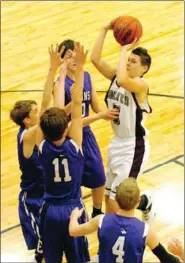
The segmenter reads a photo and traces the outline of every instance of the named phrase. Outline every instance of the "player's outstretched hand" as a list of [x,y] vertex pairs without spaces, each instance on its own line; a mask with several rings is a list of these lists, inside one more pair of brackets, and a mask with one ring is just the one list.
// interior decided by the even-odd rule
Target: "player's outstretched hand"
[[133,42],[130,44],[129,44],[122,46],[127,48],[127,50],[131,50],[132,49],[137,47],[135,46],[138,46],[140,41],[140,39],[139,41],[136,37]]
[[111,109],[101,112],[97,113],[100,115],[101,119],[108,120],[114,120],[118,118],[119,116],[119,111],[116,109]]
[[85,63],[87,57],[88,51],[86,50],[85,52],[84,49],[83,44],[82,46],[79,42],[75,42],[75,46],[74,44],[75,48],[74,49],[76,53],[75,62],[76,60],[76,65],[79,66],[79,65],[83,66]]
[[113,25],[116,19],[117,19],[121,16],[117,16],[117,17],[113,19],[108,23],[103,26],[104,29],[107,30],[112,30],[113,29]]
[[183,260],[184,260],[184,248],[181,242],[179,242],[181,241],[175,238],[173,238],[169,241],[168,246],[168,250],[175,255],[176,255]]
[[65,48],[64,45],[62,48],[60,52],[58,52],[58,44],[54,45],[56,46],[54,47],[53,43],[48,49],[50,57],[50,68],[54,69],[55,71],[64,61],[65,60],[61,58],[61,54],[62,54]]

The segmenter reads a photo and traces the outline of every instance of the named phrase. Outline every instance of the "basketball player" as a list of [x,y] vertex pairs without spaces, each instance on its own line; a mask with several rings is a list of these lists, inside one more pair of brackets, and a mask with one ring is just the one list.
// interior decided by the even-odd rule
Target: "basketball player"
[[142,222],[134,216],[135,210],[140,201],[140,192],[136,180],[133,178],[126,178],[119,186],[116,193],[116,199],[118,203],[119,209],[117,213],[102,215],[100,215],[92,219],[87,223],[79,225],[78,219],[81,215],[83,210],[76,208],[72,211],[70,218],[70,224],[69,229],[70,235],[77,237],[86,235],[98,230],[99,248],[99,255],[91,262],[108,263],[117,263],[115,262],[124,263],[143,263],[143,256],[146,244],[150,248],[154,255],[156,255],[161,262],[180,262],[177,258],[167,252],[160,242],[156,234],[147,223]]
[[[65,63],[64,63],[60,66],[60,70],[59,83],[57,84],[57,88],[55,88],[55,91],[53,95],[53,102],[54,106],[65,110],[67,116],[71,114],[71,107],[72,103],[71,102],[64,106],[64,100],[65,102],[64,95],[65,97],[64,86],[65,79],[67,72],[67,65],[68,63],[72,60],[70,59],[69,58],[67,64]],[[99,111],[98,113],[85,117],[83,117],[83,127],[84,127],[88,126],[94,122],[102,119],[108,121],[117,119],[119,115],[119,111],[116,109],[107,109],[103,111]],[[71,56],[73,54],[68,51]],[[70,124],[70,122],[68,126],[69,128]]]
[[[84,173],[82,183],[83,186],[87,187],[92,189],[92,193],[93,207],[92,217],[102,213],[101,208],[104,194],[105,176],[103,164],[101,154],[97,143],[94,135],[89,125],[83,128],[83,139],[82,148],[85,160],[84,166]],[[104,111],[104,109],[98,101],[95,89],[93,88],[91,78],[88,72],[85,71],[84,74],[83,97],[82,109],[82,113],[83,117],[89,116],[89,106],[91,106],[92,110],[96,113]],[[74,83],[74,78],[76,69],[76,65],[74,47],[74,40],[64,40],[59,47],[59,51],[62,47],[66,47],[61,57],[63,58],[69,53],[67,52],[73,51],[73,58],[68,65],[67,70],[67,76],[65,82],[65,105],[71,101],[70,90],[71,85]],[[54,92],[59,86],[59,78],[55,83]]]
[[[145,139],[146,131],[142,124],[143,112],[150,113],[152,112],[147,100],[147,95],[149,90],[146,82],[143,77],[149,69],[151,64],[151,58],[146,49],[140,48],[133,50],[127,61],[126,56],[127,50],[132,46],[130,45],[122,46],[118,67],[115,68],[103,60],[101,56],[104,41],[108,30],[112,28],[112,22],[103,27],[93,48],[91,56],[91,61],[103,76],[110,80],[111,84],[105,98],[108,108],[117,108],[120,112],[119,118],[111,122],[115,136],[112,140],[109,146],[108,153],[107,176],[106,181],[105,192],[106,212],[116,212],[118,208],[116,201],[115,203],[116,187],[127,177],[133,177],[137,179],[143,168],[148,158],[148,141]],[[150,196],[143,195],[138,209],[143,210],[143,220],[148,221],[152,204]]]
[[182,261],[183,263],[184,261],[184,248],[181,242],[179,242],[181,241],[175,238],[173,238],[169,241],[168,246],[168,250],[175,255],[177,255]]
[[[40,217],[39,211],[43,202],[44,187],[43,174],[43,169],[38,157],[38,150],[35,144],[36,144],[37,125],[39,121],[39,110],[35,101],[31,100],[22,100],[16,102],[10,113],[11,118],[20,128],[17,137],[17,141],[19,164],[21,172],[22,172],[20,185],[21,189],[19,196],[19,216],[23,234],[28,250],[35,249],[35,258],[36,262],[42,262],[42,250],[39,231]],[[58,44],[54,50],[52,45],[49,50],[50,56],[50,66],[44,90],[40,114],[48,108],[52,96],[52,92],[50,92],[50,86],[52,86],[57,68],[65,61],[61,59],[61,53],[58,53]]]
[[[81,201],[81,186],[84,164],[84,160],[82,150],[82,116],[81,112],[82,106],[82,90],[84,78],[84,71],[83,69],[87,54],[83,50],[83,48],[78,42],[75,46],[76,60],[75,83],[71,89],[72,104],[71,109],[71,124],[68,130],[68,119],[65,111],[57,107],[50,108],[43,113],[40,120],[40,129],[38,129],[37,140],[37,145],[39,145],[39,153],[45,174],[45,191],[44,196],[45,202],[41,214],[41,229],[43,244],[43,252],[46,263],[61,263],[64,252],[68,263],[84,263],[89,261],[89,256],[87,239],[85,237],[73,238],[69,236],[69,218],[72,210],[76,207],[81,209],[83,205]],[[84,222],[84,216],[79,219],[80,224]],[[68,133],[68,137],[66,138],[67,133]]]

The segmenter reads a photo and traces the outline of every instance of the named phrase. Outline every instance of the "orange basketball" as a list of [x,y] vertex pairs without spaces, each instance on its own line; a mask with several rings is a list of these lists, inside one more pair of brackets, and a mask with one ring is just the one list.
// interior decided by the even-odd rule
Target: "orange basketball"
[[119,16],[114,22],[112,26],[114,36],[117,42],[122,45],[126,45],[132,43],[136,37],[139,40],[141,38],[143,30],[140,21],[134,17],[130,16]]

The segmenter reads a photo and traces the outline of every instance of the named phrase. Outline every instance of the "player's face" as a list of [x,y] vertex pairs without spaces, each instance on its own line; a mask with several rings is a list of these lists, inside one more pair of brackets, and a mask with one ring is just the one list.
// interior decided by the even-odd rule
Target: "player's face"
[[143,65],[141,63],[140,57],[138,55],[131,53],[131,54],[128,59],[127,65],[127,69],[129,76],[133,78],[136,77],[140,77],[143,73],[145,71]]
[[75,60],[76,52],[75,51],[69,50],[71,51],[68,50],[65,55],[66,56],[67,55],[72,51],[72,57],[69,62],[67,68],[67,70],[71,71],[73,74],[76,70],[76,64]]
[[29,114],[29,126],[33,126],[39,123],[39,111],[37,105],[33,104],[31,106],[31,110]]

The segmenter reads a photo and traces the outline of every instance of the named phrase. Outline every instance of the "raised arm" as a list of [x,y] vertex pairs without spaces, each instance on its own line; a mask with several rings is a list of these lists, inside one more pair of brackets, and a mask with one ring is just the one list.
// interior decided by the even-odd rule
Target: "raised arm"
[[60,67],[60,75],[59,80],[56,81],[53,90],[53,106],[56,107],[60,108],[64,108],[65,104],[65,80],[67,72],[67,68],[68,64],[69,63],[72,56],[72,51],[68,50],[70,51],[65,55],[63,62]]
[[[55,85],[54,83],[53,94],[53,105],[54,107],[63,108],[65,104],[65,98],[64,94],[65,94],[64,88],[65,86],[65,82],[66,72],[62,70],[64,69],[61,65],[60,72],[60,77],[58,81],[56,81]],[[67,63],[62,63],[65,64]]]
[[[50,64],[47,77],[44,88],[42,100],[41,105],[40,115],[49,107],[51,100],[52,96],[53,84],[54,78],[57,70],[63,61],[60,56],[63,51],[63,48],[59,53],[58,50],[58,45],[57,43],[55,47],[52,45],[48,48],[50,57]],[[25,157],[28,158],[32,155],[34,147],[35,147],[36,143],[37,132],[38,126],[35,126],[28,129],[23,138],[23,152]],[[42,137],[41,131],[38,136],[42,141],[43,135]]]
[[96,41],[93,48],[90,59],[93,64],[101,74],[107,78],[107,79],[112,80],[116,73],[116,69],[117,68],[113,67],[104,60],[101,57],[104,42],[107,32],[107,31],[112,29],[112,21],[103,27],[102,28]]
[[82,139],[82,94],[84,79],[84,66],[86,59],[87,55],[87,51],[85,52],[84,53],[84,48],[79,43],[75,43],[76,59],[76,67],[75,78],[75,82],[71,88],[72,105],[71,108],[71,124],[68,132],[68,136],[74,140],[77,144],[80,148],[81,147]]
[[[49,69],[48,74],[44,88],[43,96],[42,99],[40,115],[41,115],[49,108],[52,96],[53,87],[54,79],[56,72],[59,66],[63,63],[64,63],[64,59],[61,58],[61,55],[64,50],[64,47],[62,48],[60,52],[58,52],[58,45],[57,43],[54,49],[52,44],[49,48],[50,61],[50,65]],[[38,147],[44,138],[44,137],[40,128],[40,126],[37,130],[35,141],[35,145],[36,143]]]
[[62,48],[60,52],[58,52],[58,44],[56,44],[55,49],[52,44],[49,48],[50,61],[50,65],[47,78],[45,84],[44,89],[41,106],[41,110],[40,115],[46,110],[49,108],[52,96],[54,79],[56,72],[59,66],[63,63],[64,63],[64,59],[61,58],[61,55],[64,50],[64,47]]
[[127,69],[127,61],[126,52],[136,44],[137,44],[135,40],[133,43],[128,45],[122,46],[121,51],[119,62],[116,75],[117,83],[119,86],[123,87],[131,92],[137,93],[141,93],[143,92],[147,94],[147,87],[146,83],[141,79],[143,78],[133,78],[129,77]]

